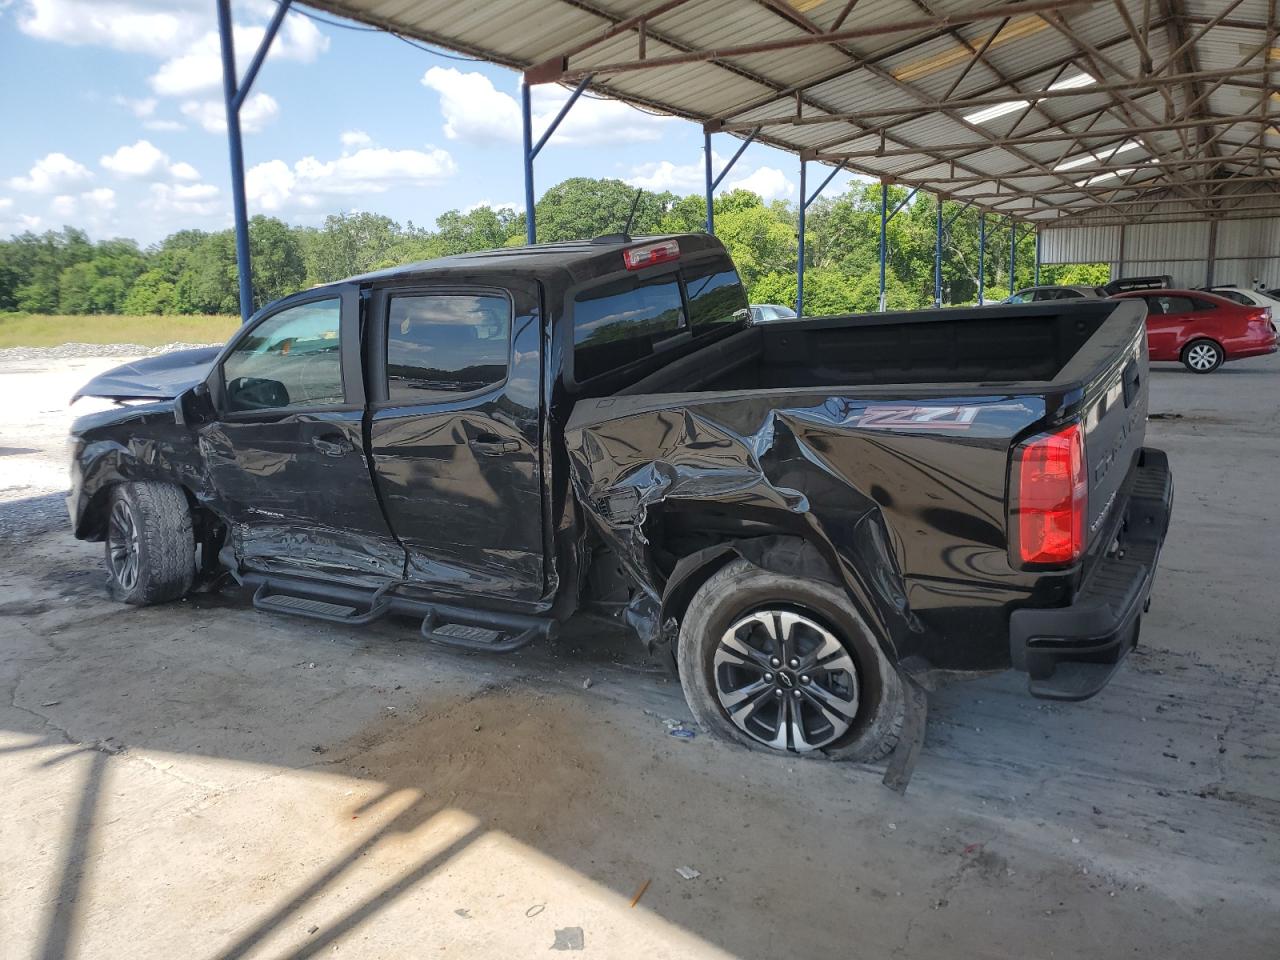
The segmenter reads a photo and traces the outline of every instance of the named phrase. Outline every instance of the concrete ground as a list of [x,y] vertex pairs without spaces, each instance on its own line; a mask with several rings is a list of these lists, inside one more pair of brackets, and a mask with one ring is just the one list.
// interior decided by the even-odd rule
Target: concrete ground
[[600,957],[1112,958],[1121,956],[1275,958],[1280,950],[1280,678],[1276,464],[1280,462],[1280,358],[1261,358],[1201,378],[1167,365],[1153,372],[1149,443],[1168,449],[1176,476],[1176,512],[1139,649],[1100,696],[1075,706],[1030,700],[1014,674],[953,686],[932,697],[928,741],[905,799],[881,787],[878,769],[760,755],[700,737],[674,739],[664,721],[688,719],[678,688],[611,629],[584,620],[553,644],[504,658],[467,655],[424,645],[408,621],[345,629],[255,613],[235,591],[138,611],[105,599],[100,547],[71,540],[60,516],[33,517],[28,505],[62,485],[35,475],[60,459],[67,382],[92,372],[55,363],[0,364],[0,460],[9,478],[0,516],[13,518],[0,550],[0,953],[7,960],[32,958],[533,957],[560,948]]

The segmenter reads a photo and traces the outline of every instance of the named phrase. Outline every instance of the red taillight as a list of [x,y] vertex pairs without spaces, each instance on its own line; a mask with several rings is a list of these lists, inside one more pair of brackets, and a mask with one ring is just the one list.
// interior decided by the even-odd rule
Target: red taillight
[[664,242],[628,249],[623,251],[624,264],[627,270],[637,270],[654,265],[677,260],[680,254],[679,244],[675,238]]
[[1018,485],[1013,520],[1016,532],[1018,556],[1022,563],[1067,565],[1076,561],[1084,551],[1087,504],[1087,476],[1083,433],[1079,425],[1073,425],[1059,432],[1034,438],[1018,448],[1015,454],[1015,468]]

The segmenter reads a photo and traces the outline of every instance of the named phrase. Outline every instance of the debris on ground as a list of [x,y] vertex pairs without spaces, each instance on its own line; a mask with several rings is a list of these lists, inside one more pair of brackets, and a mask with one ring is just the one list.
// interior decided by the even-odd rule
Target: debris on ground
[[579,951],[584,949],[584,933],[582,927],[569,927],[555,930],[555,940],[550,949],[555,950],[572,950]]
[[319,926],[314,924],[309,927],[307,931],[308,935],[314,935],[319,930]]
[[684,727],[673,728],[668,731],[670,736],[680,739],[690,740],[695,738],[697,734],[695,730]]
[[646,879],[640,886],[630,902],[630,907],[635,908],[651,884],[651,879]]
[[692,880],[701,876],[701,872],[689,866],[680,866],[676,868],[677,874],[686,880]]
[[593,681],[590,677],[583,679],[583,689],[589,689],[593,685]]
[[471,919],[471,915],[469,909],[465,908],[459,908],[454,910],[454,914],[464,919]]

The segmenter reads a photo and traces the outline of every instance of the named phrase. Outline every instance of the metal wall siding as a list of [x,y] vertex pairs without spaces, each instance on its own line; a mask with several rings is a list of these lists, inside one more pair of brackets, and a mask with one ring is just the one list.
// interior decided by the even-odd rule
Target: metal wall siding
[[1265,219],[1223,221],[1219,226],[1217,240],[1218,258],[1280,257],[1280,217]]
[[1042,263],[1050,264],[1113,262],[1119,258],[1120,227],[1097,227],[1042,229],[1040,235]]
[[1207,222],[1188,222],[1190,223],[1134,224],[1128,226],[1125,236],[1124,255],[1126,263],[1133,261],[1159,261],[1204,260],[1208,256],[1209,226]]

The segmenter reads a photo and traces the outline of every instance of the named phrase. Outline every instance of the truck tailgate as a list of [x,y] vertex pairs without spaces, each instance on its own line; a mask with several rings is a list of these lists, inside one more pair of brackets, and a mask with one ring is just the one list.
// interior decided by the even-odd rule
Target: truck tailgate
[[1138,461],[1145,437],[1145,426],[1148,409],[1148,359],[1145,330],[1141,325],[1123,349],[1116,351],[1114,362],[1101,370],[1095,379],[1085,385],[1085,404],[1081,418],[1085,433],[1085,448],[1088,473],[1088,505],[1086,517],[1087,568],[1107,549],[1114,536],[1122,512],[1125,482]]

